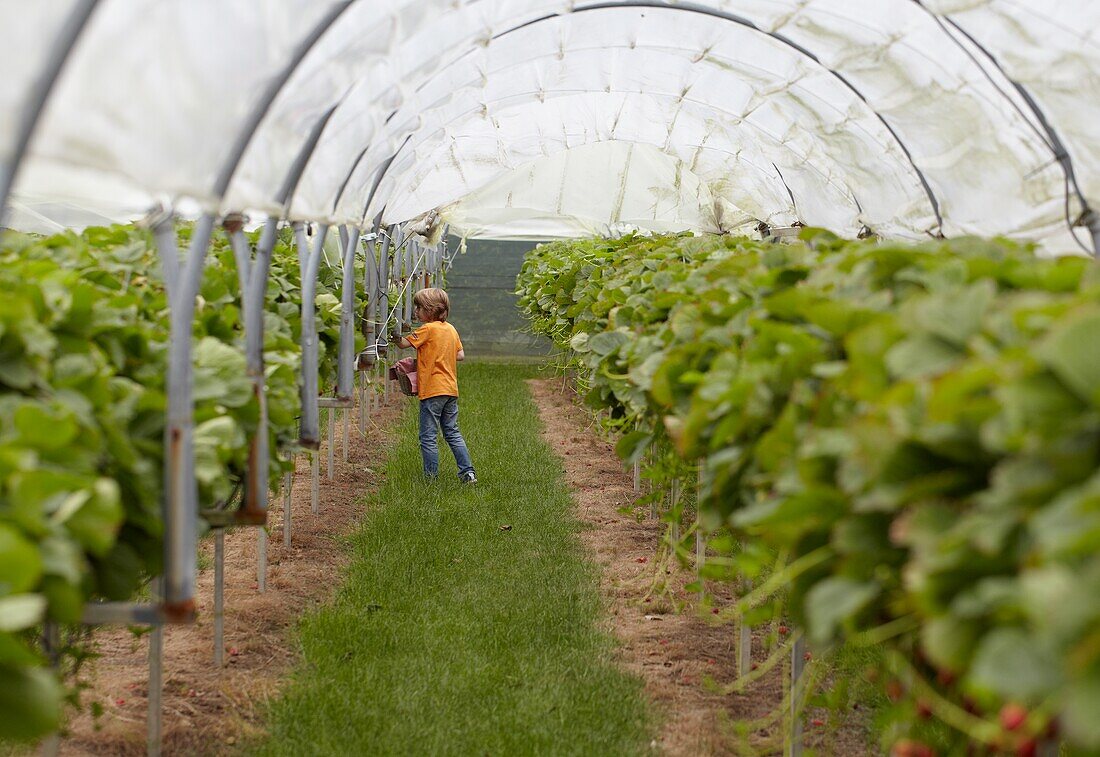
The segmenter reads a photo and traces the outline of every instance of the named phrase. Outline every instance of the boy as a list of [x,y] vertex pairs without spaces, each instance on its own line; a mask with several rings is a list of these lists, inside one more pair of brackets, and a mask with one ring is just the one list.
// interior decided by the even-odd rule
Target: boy
[[449,299],[446,292],[437,288],[419,290],[414,296],[414,318],[424,324],[406,337],[395,334],[395,340],[399,348],[415,347],[417,354],[418,397],[420,402],[419,435],[425,476],[435,478],[438,474],[437,426],[441,430],[457,462],[460,481],[470,484],[477,483],[473,465],[465,442],[459,430],[457,421],[458,407],[457,362],[464,360],[464,353],[458,333],[453,326],[446,322],[449,312]]

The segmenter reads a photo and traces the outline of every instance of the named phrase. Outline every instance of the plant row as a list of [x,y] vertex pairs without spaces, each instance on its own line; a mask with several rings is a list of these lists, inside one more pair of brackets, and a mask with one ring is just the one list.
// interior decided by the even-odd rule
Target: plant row
[[[150,233],[120,226],[44,238],[5,233],[0,255],[0,736],[33,737],[57,727],[62,690],[39,650],[36,637],[42,621],[76,623],[90,598],[122,600],[132,597],[143,580],[160,572],[168,334],[167,293]],[[208,257],[194,321],[195,468],[201,507],[224,507],[236,496],[246,472],[250,438],[257,429],[258,409],[246,372],[238,275],[228,240],[218,234]],[[266,296],[264,344],[273,489],[291,462],[285,450],[298,437],[301,305],[297,253],[288,229],[275,246]],[[317,290],[322,391],[335,381],[340,314],[339,255],[332,255],[333,265],[322,265]],[[180,231],[184,247],[190,231]]]
[[768,593],[768,581],[739,605],[744,618],[758,623],[789,612],[819,651],[843,644],[873,644],[883,649],[892,673],[881,680],[891,700],[880,737],[899,754],[1030,753],[1046,740],[1064,743],[1072,753],[1100,753],[1100,276],[1089,260],[1039,260],[1030,249],[1004,241],[960,240],[913,245],[846,241],[809,229],[798,244],[782,245],[723,237],[632,237],[546,244],[529,253],[518,281],[520,304],[534,327],[571,356],[591,405],[606,410],[623,435],[617,449],[629,461],[653,450],[673,450],[679,466],[663,468],[666,477],[697,472],[699,520],[707,530],[732,535],[714,542],[738,577],[760,580],[762,565],[778,557],[783,592]]

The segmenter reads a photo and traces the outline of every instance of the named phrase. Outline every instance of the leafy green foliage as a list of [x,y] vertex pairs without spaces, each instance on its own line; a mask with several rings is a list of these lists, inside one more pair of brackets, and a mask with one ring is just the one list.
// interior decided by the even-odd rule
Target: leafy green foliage
[[[0,736],[32,737],[56,727],[61,690],[36,650],[35,631],[42,621],[77,622],[87,598],[127,599],[144,579],[160,571],[168,326],[167,297],[150,235],[130,227],[113,227],[43,238],[6,233],[0,252],[0,680],[6,697],[0,711]],[[257,428],[258,410],[245,369],[238,278],[229,242],[218,236],[208,257],[194,323],[195,456],[201,507],[226,505],[246,471],[249,439]],[[300,312],[297,254],[288,234],[276,246],[266,298],[265,355],[273,488],[289,462],[279,452],[297,437]],[[318,287],[322,389],[335,381],[340,312],[338,262],[322,266]],[[181,230],[181,243],[186,243],[190,229]]]
[[[658,237],[548,244],[531,251],[519,280],[520,303],[536,330],[574,353],[590,402],[632,433],[619,446],[620,455],[637,458],[647,445],[671,447],[699,472],[702,522],[796,561],[813,555],[813,567],[797,573],[786,586],[792,612],[818,646],[885,636],[908,691],[885,738],[916,737],[950,751],[969,741],[1013,748],[1054,727],[1080,749],[1100,749],[1096,728],[1074,696],[1095,700],[1100,681],[1100,284],[1090,262],[1080,259],[1040,260],[1028,249],[1003,241],[960,240],[912,245],[845,242],[809,229],[800,244],[776,245],[729,238]],[[931,690],[950,729],[913,717],[913,700]],[[1005,702],[1023,705],[1031,712],[1024,728],[1008,734],[994,719]]]

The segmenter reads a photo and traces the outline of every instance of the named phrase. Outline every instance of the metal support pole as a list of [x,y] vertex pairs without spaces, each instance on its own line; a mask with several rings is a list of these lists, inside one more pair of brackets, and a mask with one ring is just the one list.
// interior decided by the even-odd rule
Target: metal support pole
[[[365,260],[363,289],[367,302],[363,316],[364,320],[362,328],[368,349],[376,344],[378,311],[379,284],[379,271],[378,254],[380,246],[376,229],[374,237],[368,241],[365,250]],[[381,244],[387,244],[384,240]]]
[[344,408],[340,411],[343,418],[343,461],[346,463],[349,459],[349,448],[350,428],[351,408]]
[[320,457],[319,450],[313,450],[309,452],[311,459],[311,510],[313,514],[319,514],[319,499]]
[[307,237],[304,226],[301,222],[294,222],[294,230],[298,250],[302,298],[301,311],[301,343],[302,353],[300,445],[314,450],[319,448],[319,413],[317,401],[319,392],[318,361],[319,357],[315,302],[316,282],[324,240],[327,234],[328,226],[321,224],[312,245]]
[[272,253],[277,234],[277,222],[270,218],[265,225],[253,257],[253,251],[243,231],[243,217],[233,217],[226,220],[225,225],[235,255],[242,300],[246,359],[246,370],[258,408],[257,428],[251,440],[242,512],[237,521],[252,524],[265,524],[268,501],[269,444],[264,357],[264,306]]
[[383,238],[379,261],[378,282],[378,308],[375,320],[377,330],[376,339],[376,348],[378,352],[378,368],[382,383],[382,403],[388,402],[389,392],[389,383],[385,375],[385,362],[382,357],[388,355],[387,342],[388,338],[390,305],[389,300],[389,287],[391,275],[391,268],[390,264],[392,237],[397,234],[397,226],[390,226]]
[[[53,621],[47,621],[44,625],[42,638],[43,650],[55,675],[60,675],[60,655],[61,649],[59,625]],[[53,757],[59,753],[61,742],[61,735],[56,730],[41,741],[40,754],[44,757]]]
[[[288,550],[291,546],[292,524],[292,512],[291,508],[292,490],[292,485],[294,473],[292,471],[285,474],[284,482],[283,505],[284,520],[283,527],[283,542],[284,550]],[[294,460],[292,455],[292,465]]]
[[359,419],[359,433],[362,435],[366,433],[367,405],[367,394],[366,389],[367,373],[364,371],[358,371],[358,397]]
[[671,483],[670,508],[670,514],[672,519],[671,530],[671,543],[674,545],[679,542],[679,523],[680,519],[679,506],[681,491],[681,483],[679,478],[674,478]]
[[[147,754],[151,757],[158,757],[161,753],[161,729],[163,678],[163,655],[164,627],[157,623],[150,634],[149,649],[149,667],[147,705]],[[156,578],[151,583],[151,598],[154,602],[163,599],[164,578]]]
[[344,228],[341,233],[342,253],[341,316],[339,338],[337,396],[343,400],[350,400],[352,396],[354,379],[353,355],[354,351],[354,339],[353,314],[355,299],[354,267],[356,254],[359,246],[360,230]]
[[414,241],[411,240],[404,248],[404,280],[409,285],[404,287],[405,291],[404,296],[404,312],[403,323],[407,324],[411,324],[413,315],[413,299],[415,287],[414,252],[420,246]]
[[1093,257],[1095,262],[1100,262],[1100,214],[1090,209],[1087,213],[1086,218],[1086,224],[1092,237],[1093,245]]
[[328,481],[334,481],[334,457],[336,416],[336,408],[329,407],[327,414],[327,464],[326,477]]
[[170,341],[167,390],[168,398],[168,415],[165,436],[166,449],[164,519],[165,612],[168,620],[185,620],[194,615],[194,578],[196,570],[198,500],[197,481],[194,474],[192,369],[192,329],[196,296],[201,282],[204,263],[214,224],[213,214],[203,215],[194,227],[184,269],[180,269],[174,222],[171,216],[167,214],[154,223],[154,234],[169,286]]
[[695,539],[696,555],[696,573],[698,578],[699,586],[700,600],[705,599],[706,587],[703,571],[705,565],[706,553],[706,541],[702,529],[702,525],[699,510],[699,500],[697,495],[696,506]]
[[267,555],[268,547],[268,533],[265,526],[258,529],[258,535],[257,550],[258,554],[257,567],[257,589],[260,594],[266,592]]
[[214,619],[214,661],[216,666],[220,668],[224,665],[224,529],[219,528],[215,532],[215,554]]
[[737,649],[737,672],[738,676],[745,676],[751,669],[752,639],[752,630],[742,617],[739,623],[739,635]]
[[802,734],[801,699],[802,701],[801,680],[804,667],[805,643],[803,635],[799,635],[792,646],[791,671],[791,713],[790,740],[788,752],[788,757],[800,757],[803,751]]

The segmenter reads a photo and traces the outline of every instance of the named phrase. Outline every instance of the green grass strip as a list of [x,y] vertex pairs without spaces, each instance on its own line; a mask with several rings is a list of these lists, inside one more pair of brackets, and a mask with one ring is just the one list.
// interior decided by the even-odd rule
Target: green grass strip
[[399,444],[386,466],[386,485],[368,500],[369,516],[352,540],[353,562],[333,604],[307,616],[300,629],[303,663],[271,711],[269,738],[258,750],[263,754],[445,754],[470,755],[577,754],[636,754],[646,751],[653,729],[640,683],[613,663],[614,640],[598,627],[602,611],[596,569],[583,555],[560,462],[540,437],[540,422],[523,380],[535,374],[533,368],[475,363],[462,366],[460,423],[481,482],[474,487],[459,485],[453,457],[442,443],[439,481],[422,480],[414,401],[403,419]]

